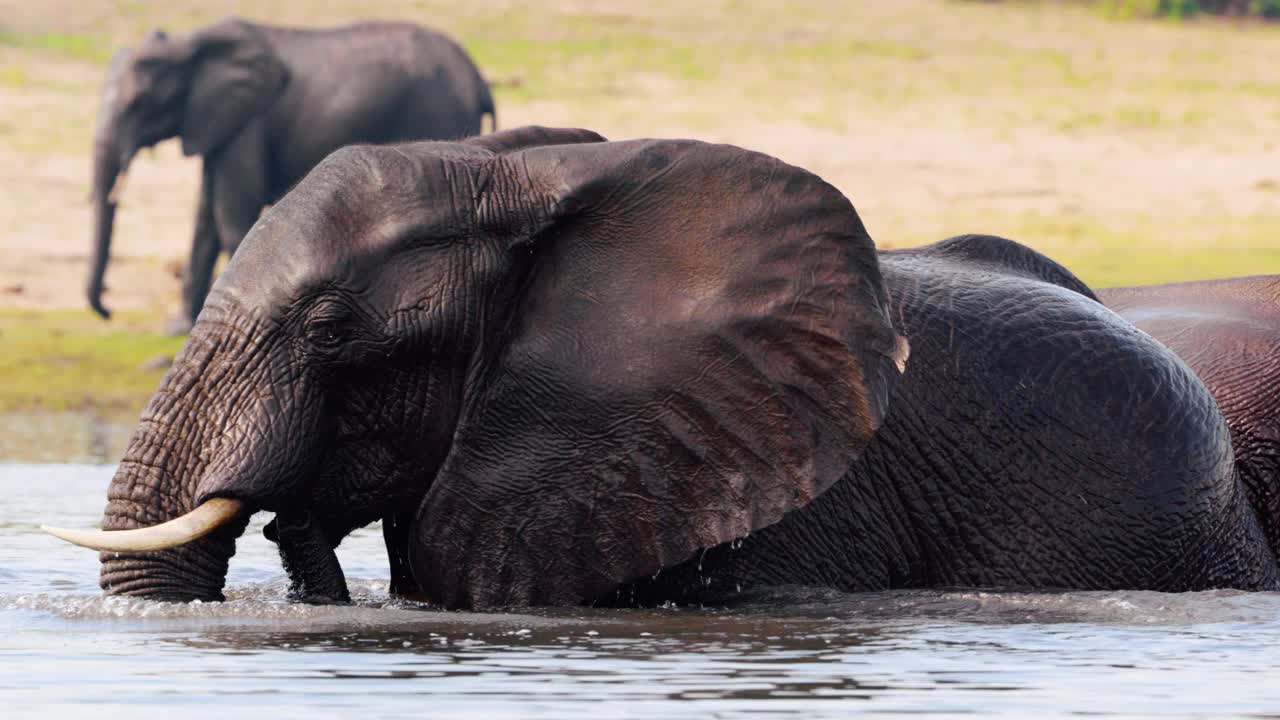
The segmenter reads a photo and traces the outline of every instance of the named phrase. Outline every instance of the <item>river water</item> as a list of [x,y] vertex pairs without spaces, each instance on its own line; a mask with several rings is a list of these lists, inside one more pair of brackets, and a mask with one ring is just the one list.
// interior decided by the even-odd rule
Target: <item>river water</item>
[[357,601],[349,607],[306,607],[284,603],[284,579],[272,545],[260,536],[261,513],[241,540],[228,583],[229,602],[183,605],[101,597],[96,586],[97,555],[38,533],[40,522],[89,527],[99,518],[112,468],[104,465],[0,464],[0,712],[6,718],[93,717],[272,718],[407,717],[520,718],[846,717],[852,713],[1037,717],[1087,714],[1116,717],[1280,717],[1280,594],[1217,592],[1175,595],[1143,592],[1042,594],[928,591],[852,595],[801,589],[778,591],[736,608],[666,608],[638,611],[578,609],[497,614],[459,613],[388,601],[380,531],[375,526],[356,533],[338,550]]

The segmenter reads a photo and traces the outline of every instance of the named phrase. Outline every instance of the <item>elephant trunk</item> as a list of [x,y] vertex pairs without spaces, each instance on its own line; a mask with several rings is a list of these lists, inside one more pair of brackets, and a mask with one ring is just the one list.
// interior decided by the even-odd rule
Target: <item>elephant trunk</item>
[[87,299],[91,308],[104,318],[109,318],[110,313],[103,304],[104,277],[108,260],[119,187],[129,163],[138,146],[134,131],[136,121],[127,120],[125,115],[127,104],[123,90],[127,69],[131,66],[133,55],[130,49],[121,49],[115,53],[110,63],[101,96],[97,122],[93,134],[94,141],[91,198],[93,204],[94,220],[92,256],[86,288]]
[[[141,596],[158,600],[184,601],[197,600],[220,600],[230,557],[234,554],[236,539],[247,525],[248,513],[240,513],[204,537],[170,549],[133,552],[101,552],[100,585],[107,594]],[[143,438],[136,437],[112,481],[102,525],[106,531],[133,530],[153,526],[183,516],[196,507],[193,485],[180,481],[186,471],[181,469],[182,462],[165,452],[159,435],[142,431]],[[152,465],[148,457],[160,460],[160,465]]]
[[106,320],[111,314],[102,301],[105,271],[108,261],[118,196],[118,186],[122,182],[130,153],[122,153],[108,132],[104,131],[95,141],[91,198],[93,204],[94,224],[90,266],[86,289],[86,296],[90,307]]
[[[104,531],[135,530],[171,521],[192,512],[204,499],[201,481],[209,471],[208,448],[222,434],[231,431],[224,419],[228,404],[210,391],[208,373],[226,351],[204,337],[193,337],[186,345],[147,406],[110,485],[102,525]],[[236,538],[244,531],[249,513],[244,511],[204,536],[175,548],[134,552],[101,552],[100,585],[107,594],[143,596],[157,600],[220,600],[230,557],[234,554]]]
[[[171,549],[137,552],[101,552],[100,585],[107,594],[137,596],[156,600],[179,601],[214,601],[223,599],[222,591],[230,557],[234,554],[235,540],[245,529],[249,515],[244,512],[222,525],[210,535]],[[138,519],[153,517],[140,511],[140,506],[113,495],[104,518],[103,527],[112,530],[133,529],[151,526],[154,521]],[[147,480],[145,473],[136,462],[121,465],[112,487],[136,487]],[[185,507],[176,495],[162,506]]]
[[[280,380],[293,372],[287,356],[262,339],[264,334],[243,326],[248,320],[226,312],[221,299],[214,297],[206,317],[195,328],[145,410],[109,488],[102,526],[108,538],[122,544],[97,543],[96,547],[162,547],[166,549],[102,553],[100,584],[107,593],[170,600],[220,600],[230,557],[251,513],[257,510],[282,511],[304,506],[304,480],[317,470],[321,412],[305,379],[295,383]],[[150,528],[182,518],[154,534],[190,541],[170,548],[161,537],[154,545],[129,545],[129,536],[111,535],[110,531]],[[87,537],[91,546],[102,537]]]

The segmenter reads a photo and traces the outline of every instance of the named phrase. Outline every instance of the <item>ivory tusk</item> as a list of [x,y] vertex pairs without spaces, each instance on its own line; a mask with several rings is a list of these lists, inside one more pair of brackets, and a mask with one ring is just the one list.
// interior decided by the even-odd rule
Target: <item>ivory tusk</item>
[[120,197],[124,190],[125,184],[127,177],[127,170],[122,170],[117,176],[108,195],[108,202],[113,205],[118,204]]
[[907,364],[910,354],[910,347],[908,339],[904,336],[898,335],[895,342],[892,358],[900,374],[905,373]]
[[155,526],[135,529],[114,531],[65,529],[41,525],[42,530],[67,542],[88,548],[103,551],[128,552],[162,550],[174,548],[208,535],[240,514],[245,508],[243,501],[227,498],[211,498],[185,515]]

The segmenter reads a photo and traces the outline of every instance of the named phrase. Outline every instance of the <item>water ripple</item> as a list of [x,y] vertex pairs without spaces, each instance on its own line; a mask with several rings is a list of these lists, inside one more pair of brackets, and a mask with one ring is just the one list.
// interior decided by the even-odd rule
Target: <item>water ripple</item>
[[1013,717],[1084,714],[1117,717],[1280,716],[1280,594],[1225,591],[1198,593],[1019,593],[964,590],[848,594],[808,588],[785,588],[757,594],[732,607],[631,610],[578,609],[465,614],[388,598],[382,541],[376,527],[359,531],[338,550],[356,601],[349,606],[305,606],[286,603],[284,579],[272,546],[258,533],[265,518],[256,517],[233,559],[226,602],[178,604],[99,595],[95,554],[58,543],[35,531],[40,521],[89,526],[98,519],[111,469],[97,466],[0,466],[0,490],[8,500],[0,510],[0,703],[7,718],[114,717],[138,711],[148,715],[275,717],[305,711],[309,718],[346,718],[357,712],[384,717],[553,718],[836,717],[914,714]]

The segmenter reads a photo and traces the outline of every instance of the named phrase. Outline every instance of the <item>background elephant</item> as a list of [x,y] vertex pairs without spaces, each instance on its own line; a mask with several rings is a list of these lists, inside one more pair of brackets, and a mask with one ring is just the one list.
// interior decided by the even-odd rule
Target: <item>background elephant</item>
[[454,41],[438,33],[406,23],[369,23],[324,30],[301,30],[228,19],[188,35],[170,37],[157,30],[135,51],[121,50],[108,69],[95,139],[92,197],[95,207],[95,225],[87,294],[89,305],[105,318],[109,314],[102,301],[119,182],[137,150],[178,135],[184,154],[204,156],[202,179],[193,243],[183,282],[183,307],[173,329],[182,332],[193,322],[205,299],[219,249],[232,254],[263,208],[278,199],[331,151],[350,143],[459,138],[480,133],[483,114],[496,115],[489,88],[470,58]]
[[1103,303],[1172,349],[1197,373],[1215,397],[1227,421],[1239,472],[1274,552],[1280,555],[1280,276],[1271,275],[1151,286],[1112,288],[1098,291]]
[[249,511],[276,511],[276,539],[299,598],[342,599],[347,593],[333,549],[352,529],[383,518],[395,592],[421,592],[452,608],[688,597],[701,591],[805,583],[853,590],[938,585],[1097,588],[1276,588],[1277,567],[1237,483],[1226,427],[1209,393],[1171,352],[1103,307],[1068,272],[1021,246],[997,238],[969,237],[879,256],[848,199],[813,175],[757,153],[688,141],[605,142],[585,131],[536,131],[530,144],[502,140],[347,148],[334,154],[264,216],[218,282],[203,315],[143,416],[109,490],[102,532],[72,538],[105,549],[100,584],[110,593],[177,599],[219,598],[228,562]]

